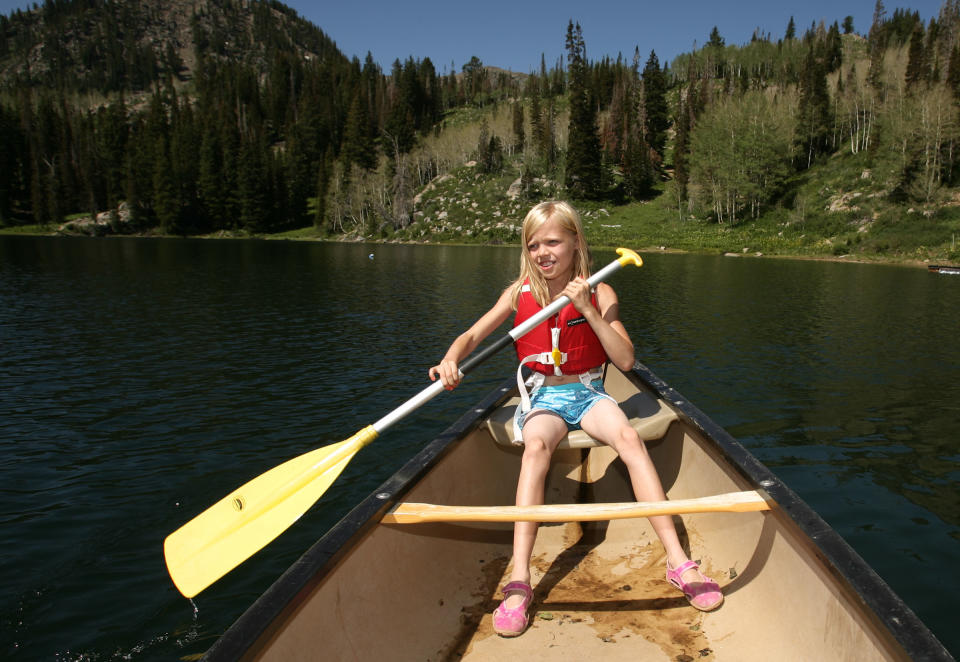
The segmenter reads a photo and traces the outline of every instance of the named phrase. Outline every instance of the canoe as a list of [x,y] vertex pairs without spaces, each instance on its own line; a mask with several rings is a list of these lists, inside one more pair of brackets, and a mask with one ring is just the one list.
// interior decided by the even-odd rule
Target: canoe
[[[511,521],[489,521],[484,514],[523,516],[511,511],[522,451],[511,443],[508,421],[516,395],[514,380],[506,381],[435,439],[311,547],[206,651],[207,660],[488,660],[497,659],[710,660],[951,660],[950,654],[919,619],[852,548],[780,480],[725,431],[639,362],[628,374],[610,367],[604,381],[646,441],[671,504],[703,503],[723,494],[751,503],[747,509],[695,506],[674,517],[682,542],[723,589],[726,602],[715,612],[698,612],[664,579],[665,555],[645,517],[592,514],[591,508],[629,507],[633,498],[624,466],[608,447],[598,445],[581,432],[571,433],[555,455],[547,480],[547,504],[533,556],[531,625],[521,637],[501,638],[492,631],[492,614],[508,575],[512,536]],[[419,519],[427,506],[470,506],[471,516],[445,511],[439,521]],[[413,523],[403,523],[403,512],[413,513]]]
[[928,265],[928,270],[935,273],[953,275],[960,275],[960,266],[936,265]]

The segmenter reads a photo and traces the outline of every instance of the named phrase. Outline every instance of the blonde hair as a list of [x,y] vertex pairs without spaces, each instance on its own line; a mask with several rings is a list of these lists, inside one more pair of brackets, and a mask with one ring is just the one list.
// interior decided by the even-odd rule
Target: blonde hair
[[589,278],[592,261],[590,251],[583,230],[579,213],[566,201],[545,201],[534,206],[527,214],[523,222],[521,234],[521,248],[520,273],[513,286],[512,304],[515,310],[523,283],[529,279],[531,293],[542,308],[550,303],[550,297],[546,280],[531,259],[527,247],[532,237],[548,220],[554,220],[565,230],[573,234],[578,240],[575,251],[572,278],[580,277]]

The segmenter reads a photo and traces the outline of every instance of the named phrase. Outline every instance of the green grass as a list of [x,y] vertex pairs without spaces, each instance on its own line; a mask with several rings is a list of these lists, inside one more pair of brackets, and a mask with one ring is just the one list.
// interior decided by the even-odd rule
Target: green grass
[[303,228],[295,229],[269,235],[269,238],[274,239],[299,240],[320,240],[328,237],[321,229],[312,225]]
[[[899,261],[958,261],[956,238],[960,233],[960,206],[893,203],[875,176],[863,175],[869,170],[863,156],[838,155],[820,165],[815,173],[807,171],[792,178],[780,195],[758,218],[723,224],[678,209],[669,184],[662,186],[657,196],[649,201],[615,204],[610,201],[575,201],[592,245],[599,247],[628,246],[644,249],[662,249],[692,252]],[[547,188],[528,199],[510,200],[505,192],[518,173],[516,165],[509,164],[501,175],[482,175],[474,168],[459,168],[433,190],[424,194],[416,211],[416,221],[410,227],[390,234],[392,240],[470,243],[510,243],[518,241],[517,231],[528,208],[541,199],[564,196],[562,190]]]
[[[960,195],[955,188],[943,190],[937,205],[896,201],[882,183],[885,178],[872,170],[864,155],[837,154],[810,170],[794,175],[759,218],[721,224],[677,206],[671,183],[661,185],[655,198],[647,201],[618,204],[608,200],[573,201],[580,212],[592,247],[627,246],[642,250],[669,250],[719,254],[726,253],[880,261],[960,263]],[[430,243],[487,244],[516,244],[519,240],[519,228],[528,209],[539,200],[565,197],[561,185],[542,179],[527,196],[510,197],[507,191],[520,174],[518,157],[507,161],[499,174],[481,174],[476,166],[460,166],[422,191],[410,225],[400,229],[385,227],[367,240]],[[312,226],[269,235],[264,238],[294,240],[328,240],[347,239]],[[54,226],[26,225],[0,229],[3,234],[52,234]],[[477,110],[459,111],[453,122],[475,123]],[[247,237],[246,232],[229,235]]]
[[53,226],[38,224],[29,224],[27,225],[20,225],[0,227],[0,234],[9,235],[50,235],[54,230]]

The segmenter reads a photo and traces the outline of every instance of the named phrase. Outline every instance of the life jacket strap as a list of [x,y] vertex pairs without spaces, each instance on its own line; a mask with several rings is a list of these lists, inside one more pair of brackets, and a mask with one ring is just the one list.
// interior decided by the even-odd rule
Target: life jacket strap
[[[522,430],[519,425],[519,414],[530,411],[531,407],[530,399],[544,384],[546,376],[539,372],[533,372],[525,382],[522,377],[522,368],[524,364],[535,360],[540,363],[538,354],[524,359],[518,368],[517,375],[517,382],[521,400],[513,417],[513,438],[515,444],[523,444]],[[617,403],[613,397],[604,393],[600,393],[593,387],[592,382],[598,380],[602,380],[604,375],[604,367],[600,366],[578,375],[579,381],[588,389]],[[527,386],[532,387],[528,396]]]
[[[530,399],[543,385],[547,376],[535,370],[525,382],[522,375],[522,369],[525,364],[532,362],[550,364],[542,359],[545,353],[524,357],[517,369],[517,383],[521,401],[520,405],[522,413],[530,410],[531,406]],[[592,382],[603,377],[603,366],[579,374],[578,377],[580,382],[589,389],[595,391],[592,386]],[[528,395],[527,386],[532,387]]]
[[[522,373],[522,369],[525,364],[533,362],[548,364],[552,361],[551,353],[546,352],[525,357],[520,363],[517,370],[517,384],[521,399],[521,411],[525,412],[531,409],[530,397],[538,391],[545,381],[545,375],[535,371],[525,383]],[[527,388],[528,385],[533,388],[528,396]]]

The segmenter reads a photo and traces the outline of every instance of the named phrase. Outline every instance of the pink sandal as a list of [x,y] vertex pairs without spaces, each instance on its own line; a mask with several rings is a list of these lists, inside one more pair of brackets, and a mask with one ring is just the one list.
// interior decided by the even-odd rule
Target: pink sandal
[[[500,635],[506,637],[518,636],[524,632],[528,623],[528,617],[527,610],[532,601],[533,595],[531,586],[525,582],[511,581],[502,588],[504,599],[494,612],[493,617],[494,630]],[[517,608],[506,608],[506,601],[511,595],[517,593],[521,594],[524,598]]]
[[[724,599],[723,595],[718,584],[708,577],[700,573],[698,564],[691,560],[673,570],[667,562],[666,580],[683,592],[692,606],[701,611],[710,611],[720,606]],[[695,568],[703,580],[687,583],[683,581],[682,576],[686,571]]]

